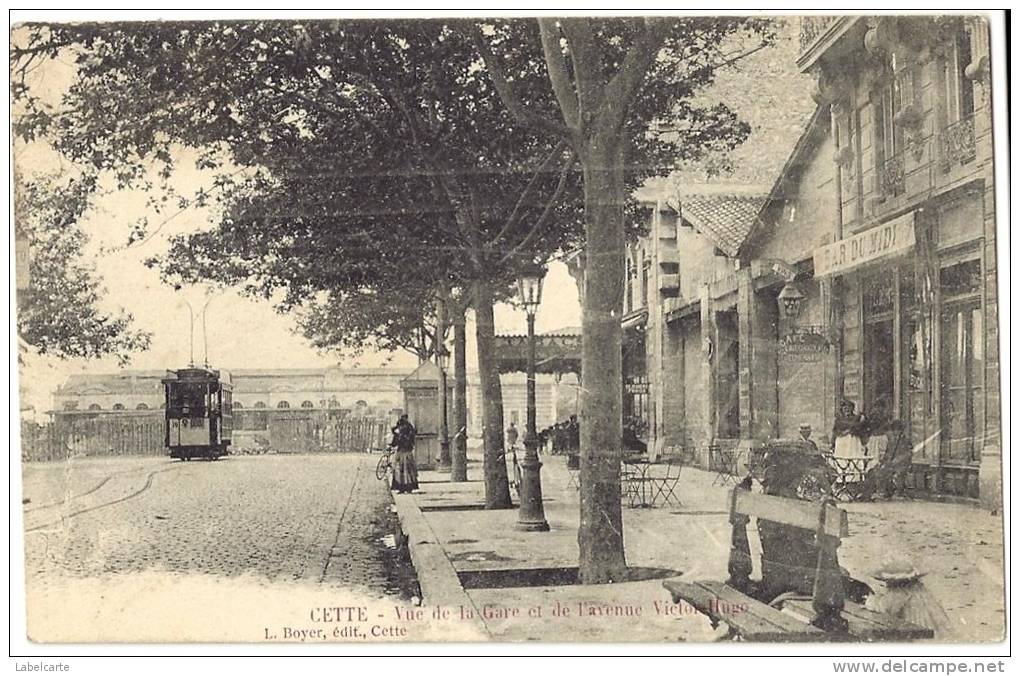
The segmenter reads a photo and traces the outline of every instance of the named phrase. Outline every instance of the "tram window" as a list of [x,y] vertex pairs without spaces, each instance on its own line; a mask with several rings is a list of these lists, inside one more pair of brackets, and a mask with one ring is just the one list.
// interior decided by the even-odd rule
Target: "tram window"
[[206,402],[207,388],[204,384],[179,384],[170,388],[170,404],[171,408],[178,409],[188,408],[195,412],[204,411]]

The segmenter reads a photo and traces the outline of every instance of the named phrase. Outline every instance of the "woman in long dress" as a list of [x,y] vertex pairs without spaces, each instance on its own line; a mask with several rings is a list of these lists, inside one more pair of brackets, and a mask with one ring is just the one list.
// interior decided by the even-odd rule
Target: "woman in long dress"
[[399,493],[409,493],[419,488],[418,481],[418,474],[414,457],[414,445],[416,433],[415,427],[410,423],[406,414],[402,414],[397,423],[392,429],[393,436],[390,444],[395,450],[392,462],[392,482],[391,487]]
[[[868,438],[867,424],[862,415],[856,412],[855,404],[849,400],[843,400],[838,414],[835,419],[832,433],[833,443],[832,449],[834,457],[842,459],[857,459],[867,457],[866,443]],[[849,482],[860,483],[864,478],[864,471],[851,471],[846,473],[844,479]]]

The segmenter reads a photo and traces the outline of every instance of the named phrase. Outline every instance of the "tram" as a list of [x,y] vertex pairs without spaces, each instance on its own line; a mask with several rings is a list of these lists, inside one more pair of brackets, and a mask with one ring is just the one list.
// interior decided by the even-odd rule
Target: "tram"
[[193,458],[202,458],[213,460],[225,455],[231,442],[232,422],[232,385],[229,374],[225,371],[191,367],[175,371],[168,371],[166,377],[162,379],[165,393],[165,443],[171,457],[187,461]]

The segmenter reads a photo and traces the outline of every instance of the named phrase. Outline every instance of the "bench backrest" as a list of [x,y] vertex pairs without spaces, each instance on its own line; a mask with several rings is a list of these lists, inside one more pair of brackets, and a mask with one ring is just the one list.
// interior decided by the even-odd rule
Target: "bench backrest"
[[828,502],[817,503],[770,495],[751,493],[749,477],[730,493],[731,544],[727,584],[743,591],[749,589],[752,566],[747,530],[750,516],[815,532],[818,553],[812,595],[812,605],[816,614],[812,624],[828,631],[846,631],[846,623],[842,616],[845,599],[842,572],[839,567],[837,553],[841,539],[849,534],[847,513]]
[[777,496],[754,493],[738,488],[731,491],[731,520],[734,515],[752,516],[825,534],[837,538],[847,537],[849,533],[847,513],[831,504],[810,502]]

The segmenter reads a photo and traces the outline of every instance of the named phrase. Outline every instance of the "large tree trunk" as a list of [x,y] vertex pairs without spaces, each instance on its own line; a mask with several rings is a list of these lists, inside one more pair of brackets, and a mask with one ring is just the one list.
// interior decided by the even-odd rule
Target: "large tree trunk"
[[448,396],[447,365],[441,355],[445,353],[447,302],[447,291],[442,289],[436,304],[436,365],[440,367],[439,371],[438,404],[439,428],[439,439],[440,445],[437,469],[441,471],[449,471],[451,466],[450,448],[449,443]]
[[454,311],[452,321],[454,328],[454,381],[453,404],[454,436],[452,454],[451,482],[468,482],[467,469],[467,398],[466,357],[466,331],[464,309],[459,306]]
[[503,443],[503,417],[500,378],[494,352],[494,322],[492,293],[487,283],[480,281],[475,283],[476,339],[480,382],[482,397],[482,429],[484,449],[484,459],[485,503],[486,509],[512,508]]
[[583,324],[582,369],[583,379],[581,417],[580,527],[578,533],[580,579],[587,584],[620,581],[626,570],[621,503],[622,366],[621,327],[625,274],[623,212],[624,198],[622,139],[617,135],[603,133],[592,136],[583,156],[586,230]]

